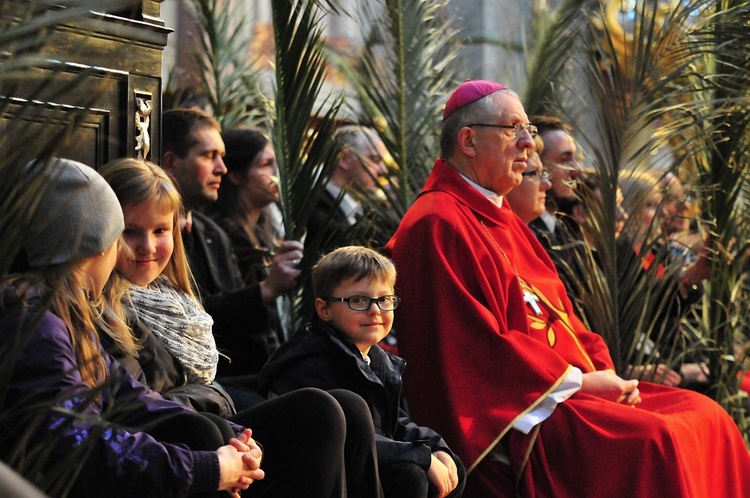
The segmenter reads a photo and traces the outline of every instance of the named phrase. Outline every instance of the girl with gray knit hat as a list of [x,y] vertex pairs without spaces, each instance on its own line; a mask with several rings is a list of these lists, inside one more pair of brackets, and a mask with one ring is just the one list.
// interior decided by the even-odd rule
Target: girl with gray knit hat
[[[26,188],[40,188],[39,203],[33,206],[25,250],[30,270],[23,274],[10,275],[1,283],[0,308],[0,364],[9,366],[0,416],[0,433],[6,438],[0,446],[3,460],[20,467],[32,460],[29,477],[51,494],[71,494],[77,496],[177,496],[221,490],[231,491],[236,495],[265,474],[259,468],[262,453],[247,430],[234,426],[233,438],[226,444],[218,426],[182,406],[162,399],[123,372],[116,362],[102,351],[94,327],[97,316],[96,304],[117,260],[117,241],[123,229],[123,215],[116,195],[95,170],[74,161],[59,159],[49,164],[31,164],[25,171]],[[190,434],[184,434],[179,445],[160,442],[154,434],[166,433],[183,423],[199,432],[216,432],[214,447],[191,450]],[[70,474],[61,478],[53,466],[62,460],[73,467]],[[150,432],[130,432],[120,427],[144,427]],[[39,455],[49,458],[40,462]]]

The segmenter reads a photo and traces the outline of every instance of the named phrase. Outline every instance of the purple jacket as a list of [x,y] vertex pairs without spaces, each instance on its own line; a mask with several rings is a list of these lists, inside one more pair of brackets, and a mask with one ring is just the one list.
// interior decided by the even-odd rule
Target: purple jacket
[[[108,379],[98,397],[84,384],[77,366],[77,360],[68,329],[61,319],[49,312],[43,314],[28,312],[25,319],[19,314],[4,317],[0,323],[0,375],[9,375],[0,389],[0,429],[4,435],[32,432],[31,447],[53,432],[57,432],[58,442],[51,450],[50,463],[54,464],[73,454],[80,473],[73,489],[76,496],[184,496],[194,493],[218,490],[220,472],[217,453],[212,451],[191,451],[184,445],[164,444],[137,430],[164,417],[190,410],[182,405],[169,401],[135,381],[112,357],[104,353]],[[11,447],[18,448],[18,437],[2,443],[3,458],[7,458]],[[41,413],[40,426],[34,431],[31,419]],[[72,409],[85,416],[72,418],[66,412]],[[86,459],[75,451],[90,449],[91,453]],[[46,410],[51,401],[57,410]],[[30,329],[40,318],[35,331],[30,333]]]

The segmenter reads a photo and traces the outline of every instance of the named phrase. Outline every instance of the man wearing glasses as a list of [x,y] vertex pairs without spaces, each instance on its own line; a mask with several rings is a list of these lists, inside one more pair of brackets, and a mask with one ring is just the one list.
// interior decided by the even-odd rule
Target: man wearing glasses
[[456,88],[445,106],[441,137],[441,153],[421,193],[388,244],[399,275],[396,293],[403,299],[396,320],[400,352],[411,369],[404,381],[413,420],[439,431],[468,467],[466,497],[549,496],[593,497],[598,496],[740,496],[750,487],[750,457],[735,423],[718,404],[699,394],[618,377],[606,345],[598,334],[588,331],[576,315],[553,265],[541,245],[504,200],[506,194],[521,183],[536,129],[530,122],[517,95],[504,86],[490,81],[468,81]]
[[350,240],[364,238],[373,235],[368,233],[363,234],[350,230],[365,212],[362,203],[365,198],[374,199],[382,196],[380,180],[387,172],[385,158],[387,151],[382,141],[373,129],[356,125],[346,125],[336,131],[335,138],[341,149],[337,165],[326,188],[312,214],[307,226],[309,238],[316,237],[319,241],[319,245],[311,243],[311,247],[319,247],[319,253],[325,253],[348,242],[353,242],[368,245],[370,240]]

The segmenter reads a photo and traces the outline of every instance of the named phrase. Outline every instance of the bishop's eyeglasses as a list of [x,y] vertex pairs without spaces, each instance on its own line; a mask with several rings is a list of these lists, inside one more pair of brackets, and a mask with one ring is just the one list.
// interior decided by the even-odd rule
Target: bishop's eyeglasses
[[396,309],[402,300],[394,295],[388,295],[375,298],[362,295],[355,295],[346,298],[334,297],[328,297],[324,300],[331,302],[346,302],[351,310],[358,311],[366,311],[370,309],[374,302],[381,311],[391,311]]
[[538,130],[536,126],[530,123],[526,124],[518,123],[510,125],[493,124],[481,123],[475,123],[466,125],[468,127],[486,127],[506,129],[513,129],[515,138],[519,138],[524,130],[530,134],[532,138],[538,134]]

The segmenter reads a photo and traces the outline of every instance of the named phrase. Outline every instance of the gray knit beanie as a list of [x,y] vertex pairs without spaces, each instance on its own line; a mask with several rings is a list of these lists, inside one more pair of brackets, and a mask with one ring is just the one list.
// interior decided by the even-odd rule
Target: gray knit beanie
[[111,246],[124,229],[123,213],[117,197],[106,181],[93,168],[68,159],[53,159],[50,165],[32,164],[27,169],[29,185],[42,190],[39,202],[35,209],[25,247],[29,264],[34,268],[73,262],[99,254]]

